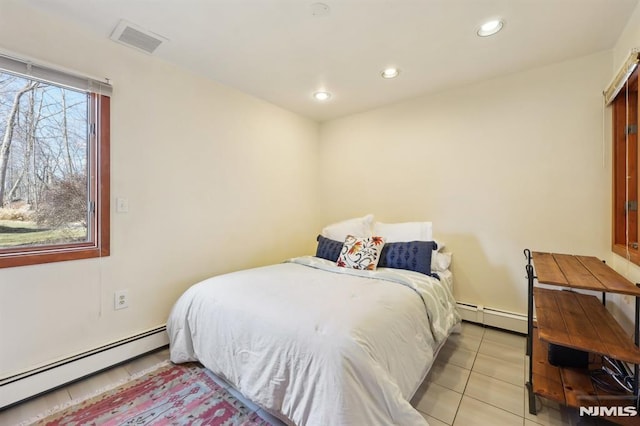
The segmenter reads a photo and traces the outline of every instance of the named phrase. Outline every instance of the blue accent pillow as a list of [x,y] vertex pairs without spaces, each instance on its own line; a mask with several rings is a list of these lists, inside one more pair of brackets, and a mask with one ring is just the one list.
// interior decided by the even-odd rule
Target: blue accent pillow
[[433,250],[437,249],[437,244],[432,241],[413,241],[411,242],[404,242],[386,243],[383,247],[378,267],[383,267],[408,270],[422,273],[427,275],[431,275],[431,260]]
[[340,255],[343,246],[343,242],[337,241],[318,235],[317,240],[318,242],[316,254],[315,256],[321,258],[335,262],[337,261]]

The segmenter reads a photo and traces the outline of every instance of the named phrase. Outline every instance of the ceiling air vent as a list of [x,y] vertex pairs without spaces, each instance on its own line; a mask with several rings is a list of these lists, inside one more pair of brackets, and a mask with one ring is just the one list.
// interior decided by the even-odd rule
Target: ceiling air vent
[[112,40],[147,53],[152,54],[157,49],[159,45],[167,40],[167,39],[152,32],[143,29],[131,23],[121,19],[120,21],[113,31],[110,37]]

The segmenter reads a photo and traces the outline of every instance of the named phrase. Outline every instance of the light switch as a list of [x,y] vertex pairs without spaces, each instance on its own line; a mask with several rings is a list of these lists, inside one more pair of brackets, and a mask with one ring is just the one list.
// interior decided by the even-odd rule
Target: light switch
[[125,213],[129,211],[129,206],[128,199],[124,198],[117,198],[116,201],[116,212],[121,213]]

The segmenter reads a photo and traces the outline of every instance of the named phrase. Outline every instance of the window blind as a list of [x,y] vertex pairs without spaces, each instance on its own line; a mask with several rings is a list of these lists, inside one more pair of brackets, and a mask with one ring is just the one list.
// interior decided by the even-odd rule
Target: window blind
[[610,105],[613,101],[635,69],[640,61],[640,48],[633,48],[631,51],[627,59],[612,81],[603,93],[605,102],[605,105]]
[[31,62],[3,55],[0,55],[0,70],[15,74],[32,79],[63,86],[85,92],[111,96],[112,90],[112,86],[105,82],[81,76],[58,70]]

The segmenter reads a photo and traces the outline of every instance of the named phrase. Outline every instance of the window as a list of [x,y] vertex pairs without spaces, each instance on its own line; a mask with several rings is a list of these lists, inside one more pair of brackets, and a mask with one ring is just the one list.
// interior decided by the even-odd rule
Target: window
[[612,122],[613,130],[613,208],[612,251],[640,265],[640,259],[638,217],[639,212],[638,205],[639,194],[638,177],[638,168],[640,164],[640,153],[638,149],[638,55],[637,52],[625,66],[624,79],[620,82],[618,92],[611,100],[613,118]]
[[109,200],[110,86],[98,81],[79,77],[11,58],[0,56],[0,268],[105,256],[109,256]]

